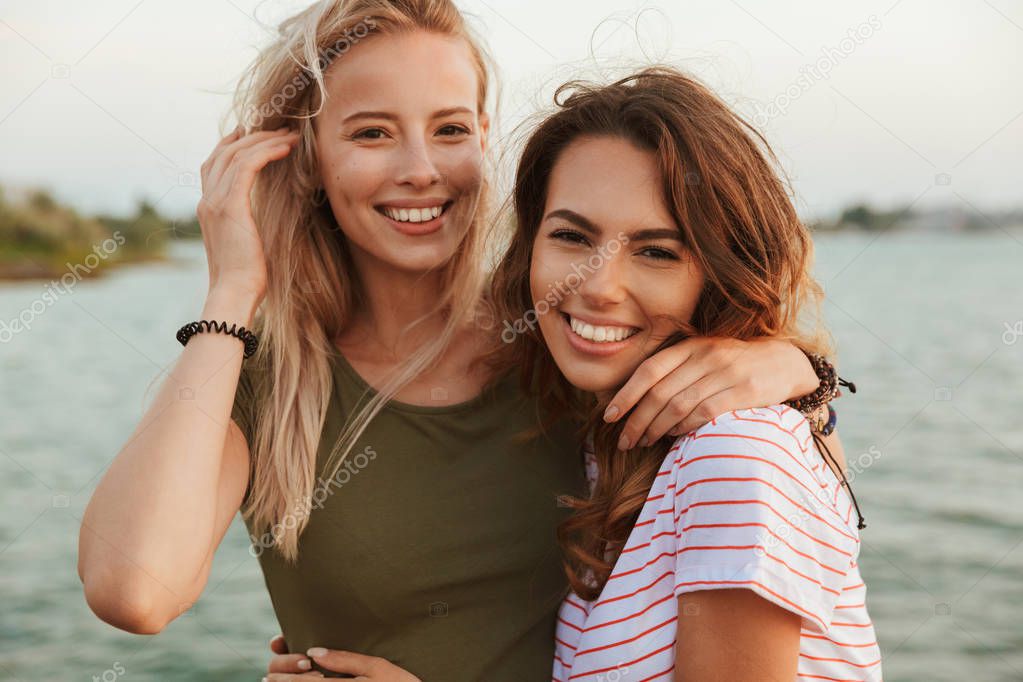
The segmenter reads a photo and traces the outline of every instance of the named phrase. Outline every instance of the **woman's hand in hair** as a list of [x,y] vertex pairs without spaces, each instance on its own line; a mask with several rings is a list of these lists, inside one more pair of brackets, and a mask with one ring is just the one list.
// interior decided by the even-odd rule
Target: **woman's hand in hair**
[[721,414],[734,410],[777,404],[809,393],[817,388],[819,381],[808,359],[802,351],[788,341],[761,339],[749,341],[718,337],[691,337],[650,357],[642,363],[610,402],[605,413],[605,421],[616,421],[633,409],[622,431],[619,449],[628,449],[638,444],[651,443],[666,435],[682,435],[699,428]]
[[197,208],[197,215],[201,229],[209,267],[210,290],[221,287],[252,294],[261,299],[265,292],[267,278],[265,257],[262,242],[253,216],[250,195],[258,173],[271,162],[286,157],[299,136],[285,128],[274,131],[261,131],[243,135],[240,127],[220,141],[201,167],[202,195]]
[[274,655],[269,664],[266,682],[284,682],[302,677],[323,677],[322,673],[312,670],[314,663],[324,670],[341,673],[372,682],[421,682],[417,677],[384,659],[348,652],[318,648],[311,649],[306,653],[313,655],[291,654],[282,636],[278,635],[271,640],[270,645]]

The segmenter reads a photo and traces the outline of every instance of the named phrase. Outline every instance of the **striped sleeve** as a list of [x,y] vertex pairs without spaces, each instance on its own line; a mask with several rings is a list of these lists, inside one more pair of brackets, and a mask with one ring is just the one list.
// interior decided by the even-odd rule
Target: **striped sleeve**
[[698,590],[735,588],[750,589],[762,597],[802,617],[804,627],[827,634],[834,608],[858,554],[859,538],[834,503],[837,482],[814,447],[807,422],[799,413],[781,405],[726,414],[681,439],[671,470],[677,547],[675,596]]

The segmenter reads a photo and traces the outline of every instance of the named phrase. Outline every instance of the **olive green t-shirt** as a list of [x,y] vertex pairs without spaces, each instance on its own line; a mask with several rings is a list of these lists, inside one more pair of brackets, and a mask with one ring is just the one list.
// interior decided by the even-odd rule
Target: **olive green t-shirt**
[[[374,392],[338,351],[330,357],[334,386],[317,457],[317,485],[307,527],[300,537],[298,562],[290,564],[259,538],[265,531],[249,527],[280,627],[292,653],[319,646],[383,657],[428,682],[461,680],[524,681],[551,679],[556,611],[567,586],[554,529],[568,511],[557,504],[557,494],[580,494],[586,489],[580,450],[573,427],[566,423],[528,441],[516,440],[524,432],[537,429],[537,405],[510,376],[470,401],[448,406],[418,406],[392,401],[371,422],[337,474],[328,480],[323,467],[347,416]],[[251,444],[252,425],[260,412],[253,400],[253,386],[264,374],[244,364],[232,415]]]

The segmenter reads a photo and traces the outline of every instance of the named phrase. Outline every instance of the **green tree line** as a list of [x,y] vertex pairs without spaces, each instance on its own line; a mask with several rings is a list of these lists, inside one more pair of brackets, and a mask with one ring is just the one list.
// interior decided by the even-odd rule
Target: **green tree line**
[[176,220],[160,214],[149,200],[140,200],[131,216],[119,216],[103,214],[84,215],[55,199],[51,193],[42,189],[27,191],[19,200],[11,200],[0,185],[0,279],[48,278],[67,271],[68,263],[79,263],[98,246],[116,237],[116,248],[104,258],[104,265],[95,272],[120,264],[165,258],[167,245],[173,240],[200,238],[201,234],[196,217]]

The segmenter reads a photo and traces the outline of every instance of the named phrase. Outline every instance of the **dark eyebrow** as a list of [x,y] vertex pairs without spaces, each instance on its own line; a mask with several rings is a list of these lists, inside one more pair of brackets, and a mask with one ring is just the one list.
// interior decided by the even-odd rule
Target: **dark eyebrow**
[[[360,111],[343,118],[342,125],[349,123],[350,121],[364,119],[383,119],[392,121],[396,121],[398,118],[395,114],[382,111]],[[443,118],[458,113],[465,113],[470,114],[474,113],[471,109],[461,106],[457,106],[436,111],[431,115],[431,119]]]
[[650,229],[640,230],[628,235],[629,239],[633,241],[648,241],[660,239],[669,239],[682,242],[682,237],[677,229],[661,229]]
[[544,217],[544,221],[553,218],[560,218],[572,223],[584,230],[594,235],[600,235],[600,230],[589,219],[569,209],[557,209],[550,212]]
[[[569,209],[557,209],[550,212],[544,217],[545,221],[552,218],[560,218],[572,223],[584,230],[594,235],[599,235],[601,231],[592,221],[576,212]],[[681,242],[683,241],[678,229],[653,228],[635,231],[626,235],[630,241],[648,241],[660,239],[669,239]]]

